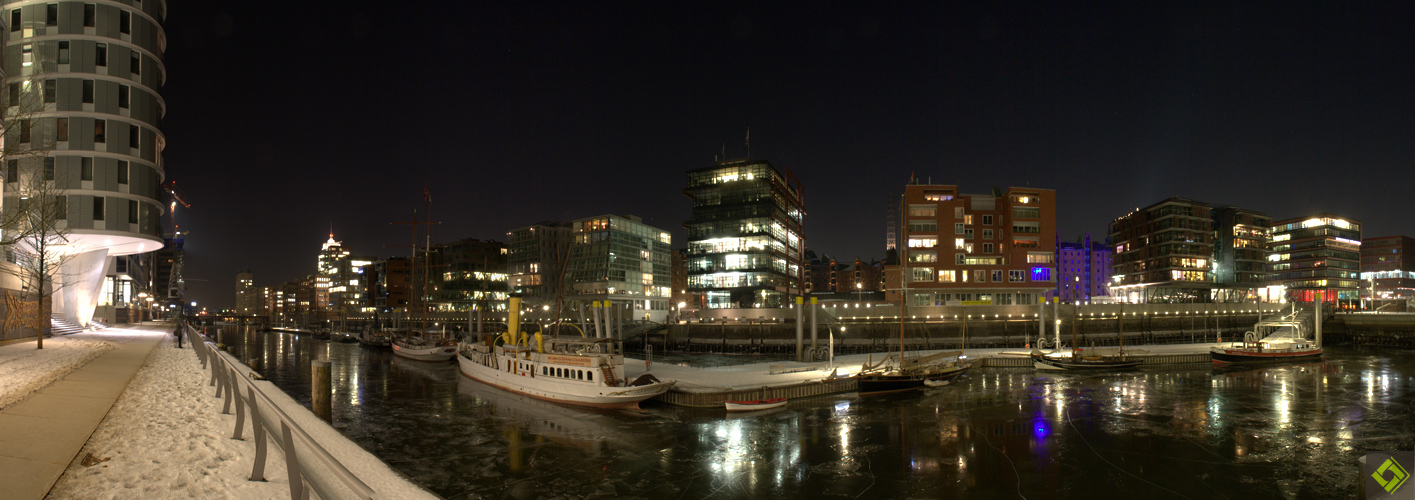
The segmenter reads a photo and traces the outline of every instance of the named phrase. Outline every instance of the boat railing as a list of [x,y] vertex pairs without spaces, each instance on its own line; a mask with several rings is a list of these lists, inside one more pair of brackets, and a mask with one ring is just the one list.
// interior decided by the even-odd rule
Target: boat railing
[[[256,450],[250,481],[265,481],[264,471],[269,441],[274,441],[284,454],[292,500],[307,499],[311,490],[320,498],[348,498],[351,491],[355,498],[374,499],[375,491],[352,473],[304,430],[270,398],[256,382],[260,376],[228,354],[212,349],[212,343],[202,341],[196,330],[187,325],[188,336],[204,368],[211,368],[211,378],[208,385],[217,387],[216,397],[225,399],[221,414],[230,414],[233,401],[236,409],[236,420],[232,439],[241,440],[246,418],[246,408],[249,407]],[[340,488],[329,478],[331,473],[344,488]],[[321,473],[317,465],[323,465],[326,473]]]

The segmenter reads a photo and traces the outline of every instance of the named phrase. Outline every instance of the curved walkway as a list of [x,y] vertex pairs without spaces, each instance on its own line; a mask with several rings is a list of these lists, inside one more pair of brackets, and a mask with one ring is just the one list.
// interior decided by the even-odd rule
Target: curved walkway
[[19,500],[44,498],[82,448],[154,348],[172,328],[170,324],[148,323],[73,335],[69,337],[113,342],[117,348],[102,355],[21,402],[10,406],[0,413],[0,483],[5,485],[5,498]]

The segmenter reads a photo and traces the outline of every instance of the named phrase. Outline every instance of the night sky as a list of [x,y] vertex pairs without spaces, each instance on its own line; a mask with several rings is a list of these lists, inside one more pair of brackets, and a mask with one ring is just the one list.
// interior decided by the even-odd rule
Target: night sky
[[1059,231],[1065,241],[1087,232],[1102,239],[1110,220],[1173,195],[1264,211],[1277,220],[1325,211],[1362,220],[1364,236],[1415,235],[1410,192],[1415,179],[1415,2],[1344,3],[1327,8],[1215,6],[1216,2],[1097,6],[1068,2],[982,5],[802,6],[576,2],[569,6],[527,2],[289,2],[261,7],[247,2],[170,2],[165,94],[168,178],[176,181],[193,207],[176,213],[186,239],[187,297],[203,306],[232,307],[236,270],[250,267],[260,287],[315,273],[316,253],[330,230],[358,255],[407,256],[408,220],[423,204],[423,186],[433,193],[434,242],[470,237],[504,241],[506,230],[546,220],[569,220],[603,214],[632,214],[674,234],[674,248],[682,246],[691,201],[682,194],[686,170],[710,166],[716,155],[744,158],[749,127],[752,156],[793,170],[806,188],[808,248],[845,260],[882,258],[886,196],[900,192],[911,175],[981,194],[995,187],[1028,186],[1057,189]]

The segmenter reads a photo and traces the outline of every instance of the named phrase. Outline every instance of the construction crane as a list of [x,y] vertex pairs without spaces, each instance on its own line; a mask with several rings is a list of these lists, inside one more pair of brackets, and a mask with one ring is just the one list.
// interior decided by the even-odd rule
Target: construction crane
[[[169,206],[172,231],[168,245],[173,249],[180,250],[182,241],[175,218],[176,208],[179,203],[185,208],[191,208],[190,204],[185,201],[175,181],[168,181],[162,185],[162,190],[168,194],[171,200]],[[180,304],[184,299],[185,284],[182,274],[183,260],[179,254],[173,260],[167,287],[167,299],[177,299],[181,308],[185,306]]]
[[170,220],[174,237],[176,235],[178,226],[175,221],[175,215],[178,202],[185,208],[191,208],[190,204],[184,200],[180,190],[175,181],[168,181],[162,185],[162,190],[169,194],[171,199],[169,208]]

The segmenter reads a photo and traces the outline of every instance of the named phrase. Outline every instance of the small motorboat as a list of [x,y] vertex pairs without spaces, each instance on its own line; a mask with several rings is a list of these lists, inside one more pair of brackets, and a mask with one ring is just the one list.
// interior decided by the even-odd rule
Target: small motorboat
[[727,412],[746,412],[757,411],[781,407],[787,405],[787,399],[778,397],[769,399],[742,401],[727,401],[723,403]]

